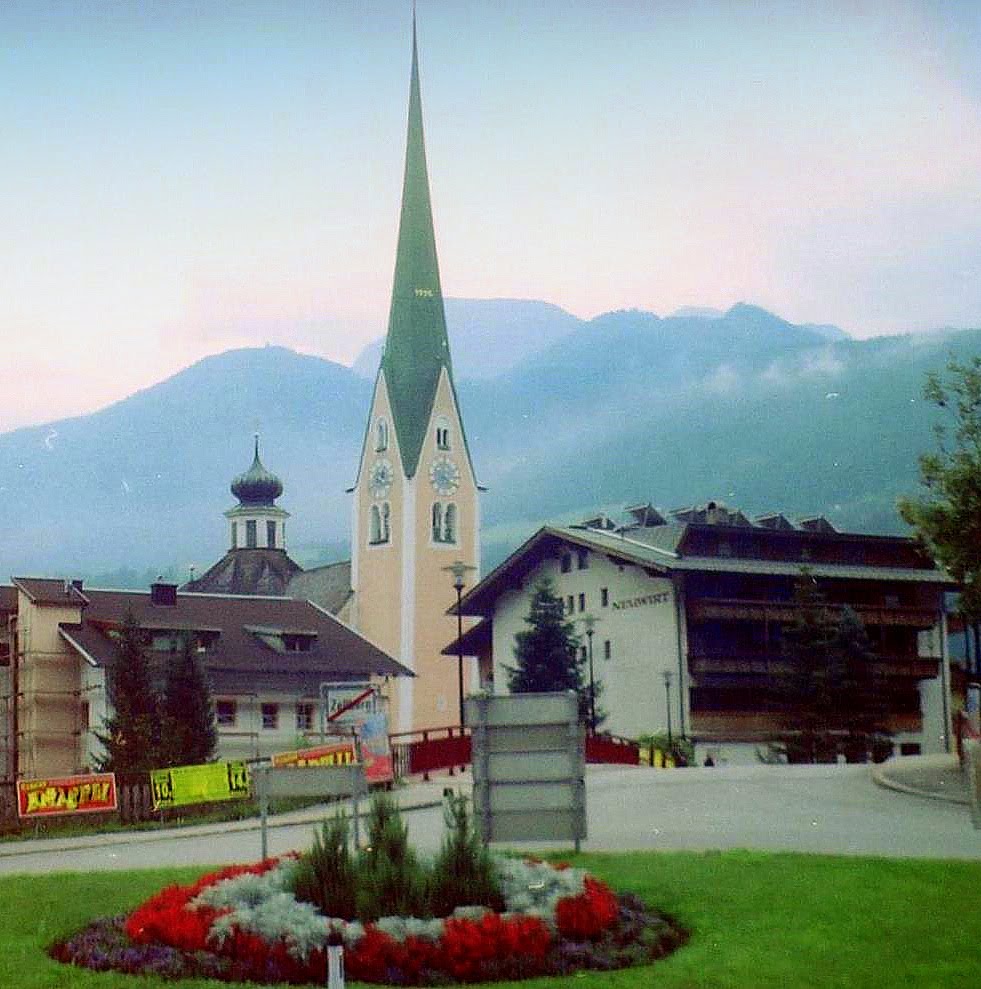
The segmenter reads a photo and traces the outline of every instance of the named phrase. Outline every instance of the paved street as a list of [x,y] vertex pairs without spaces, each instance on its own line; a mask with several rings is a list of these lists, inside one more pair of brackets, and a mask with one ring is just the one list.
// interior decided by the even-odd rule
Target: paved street
[[[973,830],[967,807],[884,790],[873,784],[868,766],[753,766],[662,771],[631,767],[589,767],[587,789],[589,838],[584,844],[585,850],[745,848],[833,853],[981,859],[981,832]],[[0,873],[121,869],[174,865],[202,865],[255,860],[259,855],[259,830],[248,824],[230,824],[178,831],[0,844]],[[469,785],[466,775],[410,785],[398,792],[403,805],[431,804],[407,813],[411,839],[422,852],[436,850],[442,831],[441,809],[431,803],[439,800],[443,786]],[[278,820],[269,833],[271,854],[308,847],[317,815],[307,811]]]

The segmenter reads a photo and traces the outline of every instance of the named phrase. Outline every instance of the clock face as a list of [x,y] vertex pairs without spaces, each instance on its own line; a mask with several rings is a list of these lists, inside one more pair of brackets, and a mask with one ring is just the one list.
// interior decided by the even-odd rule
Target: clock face
[[371,468],[369,476],[369,485],[372,496],[377,499],[385,497],[390,491],[394,475],[393,469],[389,460],[383,458],[375,461]]
[[436,492],[443,496],[452,495],[458,488],[460,481],[460,471],[457,465],[448,457],[443,456],[435,459],[430,468],[429,475],[431,483]]

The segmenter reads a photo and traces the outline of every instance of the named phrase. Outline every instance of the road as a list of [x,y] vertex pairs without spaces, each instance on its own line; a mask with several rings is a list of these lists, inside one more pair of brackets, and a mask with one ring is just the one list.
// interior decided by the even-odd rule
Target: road
[[[755,766],[656,771],[641,767],[590,767],[587,777],[588,837],[584,850],[662,849],[689,850],[744,848],[842,854],[981,859],[981,833],[972,828],[967,807],[883,790],[872,783],[868,766]],[[174,831],[0,844],[0,874],[123,869],[178,865],[205,865],[252,861],[261,854],[257,828],[231,824]],[[315,822],[307,812],[278,822],[269,832],[270,854],[308,847]],[[436,850],[442,834],[441,808],[431,806],[406,812],[411,839],[422,854]],[[398,793],[403,804],[438,801],[443,785],[467,784],[468,777],[443,778],[432,783],[408,786]]]

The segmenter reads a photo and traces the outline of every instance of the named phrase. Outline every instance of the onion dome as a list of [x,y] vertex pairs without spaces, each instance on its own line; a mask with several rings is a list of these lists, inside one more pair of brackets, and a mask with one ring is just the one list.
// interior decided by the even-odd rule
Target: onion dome
[[276,498],[282,494],[283,490],[282,482],[277,476],[266,470],[259,459],[259,440],[256,434],[254,460],[249,470],[235,478],[231,485],[231,492],[242,505],[259,506],[273,506]]

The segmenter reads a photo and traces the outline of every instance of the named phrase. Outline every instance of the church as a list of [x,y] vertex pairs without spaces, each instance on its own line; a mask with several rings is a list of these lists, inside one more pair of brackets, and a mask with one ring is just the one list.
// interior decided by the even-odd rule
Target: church
[[[286,553],[285,525],[288,514],[275,503],[283,489],[281,481],[262,466],[257,439],[252,467],[231,484],[239,503],[225,514],[229,522],[229,551],[214,567],[182,587],[186,591],[234,594],[272,594],[308,599],[346,623],[415,674],[392,682],[389,709],[392,732],[460,724],[457,664],[441,654],[443,645],[457,634],[456,619],[446,613],[456,601],[451,568],[467,573],[479,573],[479,491],[455,390],[438,264],[424,140],[416,33],[414,22],[403,193],[388,328],[353,482],[350,561],[304,571]],[[463,675],[467,690],[475,685],[476,666],[467,659]]]

